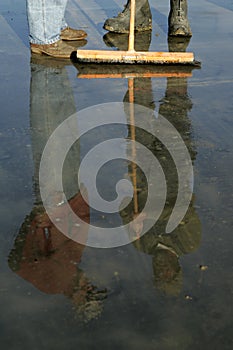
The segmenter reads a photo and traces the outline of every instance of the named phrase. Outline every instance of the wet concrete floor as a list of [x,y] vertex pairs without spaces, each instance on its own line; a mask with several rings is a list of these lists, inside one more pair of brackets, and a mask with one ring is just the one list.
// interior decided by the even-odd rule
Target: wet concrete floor
[[[82,69],[70,62],[30,56],[25,2],[2,0],[0,6],[0,78],[1,119],[0,124],[0,176],[1,268],[0,301],[1,307],[0,330],[1,346],[5,349],[138,349],[232,349],[233,343],[232,331],[233,263],[232,253],[233,165],[233,114],[232,69],[233,7],[230,0],[189,1],[189,17],[193,33],[190,42],[167,42],[167,16],[169,9],[169,1],[151,1],[153,20],[153,32],[137,35],[136,42],[138,49],[164,51],[175,48],[194,52],[196,59],[202,61],[201,69],[194,69],[181,75],[167,74],[147,78],[139,77],[133,78],[133,85],[129,85],[129,77],[110,79],[81,79]],[[194,191],[187,214],[177,228],[169,235],[164,234],[166,223],[174,205],[177,192],[177,177],[173,162],[166,149],[147,133],[136,131],[136,139],[154,153],[164,169],[168,186],[165,208],[157,223],[140,239],[124,246],[107,249],[98,249],[78,244],[51,228],[53,242],[45,241],[41,228],[47,219],[41,203],[38,178],[41,155],[51,133],[69,116],[91,106],[118,102],[125,106],[125,119],[129,118],[127,104],[133,96],[134,102],[147,108],[146,121],[150,127],[154,122],[153,117],[157,112],[174,125],[188,148],[194,167]],[[74,210],[81,211],[86,220],[100,226],[110,227],[129,221],[133,211],[132,207],[113,215],[105,215],[87,207],[78,194],[77,177],[79,165],[86,153],[100,142],[117,137],[129,139],[133,133],[124,126],[98,127],[74,144],[65,161],[63,180],[65,192]],[[73,0],[68,2],[66,18],[69,24],[86,30],[88,34],[87,43],[78,43],[89,49],[104,49],[125,48],[127,37],[106,35],[102,27],[104,20],[120,11],[124,1],[90,0]],[[132,175],[133,169],[131,163],[117,159],[104,166],[97,179],[100,193],[108,201],[116,197],[115,185],[120,178]],[[136,169],[138,203],[139,209],[143,207],[148,190],[142,173]],[[86,177],[92,172],[87,169]]]

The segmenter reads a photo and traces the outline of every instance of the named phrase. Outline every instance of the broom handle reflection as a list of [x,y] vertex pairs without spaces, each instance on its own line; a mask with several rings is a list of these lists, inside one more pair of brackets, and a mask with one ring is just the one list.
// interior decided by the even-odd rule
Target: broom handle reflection
[[134,194],[134,214],[138,214],[138,207],[137,188],[137,172],[135,160],[136,158],[136,147],[135,142],[136,138],[135,131],[135,127],[134,106],[134,78],[128,78],[129,101],[130,105],[130,127],[132,144],[132,175]]

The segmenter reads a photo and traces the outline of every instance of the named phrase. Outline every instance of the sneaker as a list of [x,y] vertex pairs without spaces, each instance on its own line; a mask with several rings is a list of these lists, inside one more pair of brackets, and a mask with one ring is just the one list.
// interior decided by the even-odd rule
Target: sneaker
[[74,49],[73,47],[65,43],[64,41],[60,40],[52,44],[47,44],[43,45],[39,44],[30,44],[32,54],[33,53],[42,55],[42,54],[56,58],[70,58],[70,56],[72,52]]
[[87,33],[83,30],[79,30],[70,28],[71,27],[67,27],[61,31],[60,38],[65,41],[71,41],[82,40],[87,37]]

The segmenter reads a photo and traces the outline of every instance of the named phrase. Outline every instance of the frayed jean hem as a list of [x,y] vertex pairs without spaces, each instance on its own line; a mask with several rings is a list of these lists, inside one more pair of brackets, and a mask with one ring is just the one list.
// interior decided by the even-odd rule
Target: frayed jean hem
[[43,45],[47,45],[52,44],[60,40],[60,35],[59,35],[53,39],[47,40],[44,42],[43,42],[39,40],[34,39],[29,37],[29,42],[32,44]]

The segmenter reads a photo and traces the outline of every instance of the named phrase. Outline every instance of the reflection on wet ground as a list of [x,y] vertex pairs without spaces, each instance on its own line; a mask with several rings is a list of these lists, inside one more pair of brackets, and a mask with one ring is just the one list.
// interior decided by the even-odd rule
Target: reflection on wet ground
[[[232,187],[232,91],[231,62],[232,48],[229,44],[232,32],[232,10],[227,2],[199,2],[189,5],[193,36],[190,42],[178,39],[167,41],[165,19],[167,11],[163,2],[153,9],[154,27],[152,33],[136,34],[136,49],[144,50],[168,47],[170,51],[194,51],[203,64],[201,69],[180,68],[158,69],[143,76],[147,68],[131,72],[126,68],[89,67],[30,55],[27,48],[21,41],[25,17],[24,9],[12,2],[13,13],[7,13],[5,2],[1,7],[0,25],[9,39],[2,44],[8,59],[2,58],[1,83],[2,112],[0,136],[1,239],[1,337],[4,348],[63,349],[98,349],[102,348],[115,349],[232,349],[231,323],[232,319],[231,301],[233,288],[232,267],[232,210],[233,206]],[[63,172],[63,186],[68,203],[57,193],[50,193],[51,185],[47,183],[47,189],[54,215],[72,232],[78,232],[88,242],[88,222],[104,228],[130,222],[144,207],[152,175],[147,183],[143,172],[131,162],[119,159],[106,164],[98,174],[97,183],[100,195],[111,202],[116,196],[115,185],[122,178],[132,179],[134,198],[129,205],[117,213],[109,215],[95,210],[88,205],[88,190],[84,201],[78,185],[78,171],[80,163],[89,150],[103,141],[113,138],[133,139],[146,146],[158,159],[166,175],[167,193],[165,207],[158,221],[144,236],[125,246],[109,249],[97,249],[76,243],[58,231],[43,208],[39,188],[39,169],[41,156],[47,140],[56,128],[72,114],[92,105],[115,101],[123,103],[126,121],[130,121],[129,102],[147,107],[146,122],[149,129],[156,128],[156,112],[167,119],[180,133],[189,151],[194,167],[194,191],[188,211],[178,227],[170,234],[165,234],[165,228],[176,201],[178,178],[174,163],[168,151],[160,141],[141,129],[123,126],[102,126],[82,136],[71,148],[65,161]],[[105,34],[100,25],[118,5],[104,1],[69,2],[68,13],[71,23],[77,20],[74,13],[83,5],[80,17],[81,24],[88,25],[90,40],[79,45],[90,48],[95,39],[101,40],[100,47],[111,49],[126,49],[128,36]],[[66,214],[68,205],[87,223],[70,227]],[[138,235],[148,217],[137,221],[129,234]],[[142,156],[138,150],[126,147],[126,155],[133,152],[139,161]],[[151,171],[151,163],[143,158],[147,173]],[[72,130],[78,132],[78,119]],[[10,15],[14,23],[10,27]],[[57,201],[62,204],[53,208]]]

